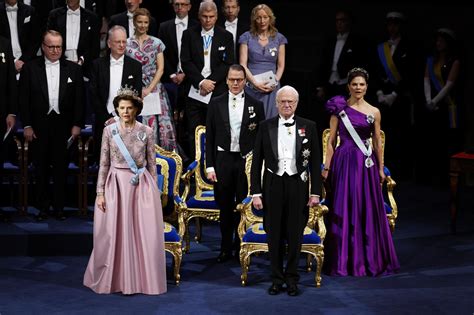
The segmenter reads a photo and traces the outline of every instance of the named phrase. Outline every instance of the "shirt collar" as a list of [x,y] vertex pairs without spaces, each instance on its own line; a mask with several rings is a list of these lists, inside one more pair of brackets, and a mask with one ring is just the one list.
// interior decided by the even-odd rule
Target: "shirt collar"
[[59,60],[58,60],[54,62],[51,61],[45,57],[44,60],[45,58],[45,64],[46,66],[50,66],[59,65]]
[[110,57],[110,61],[112,62],[119,63],[123,64],[124,60],[124,55],[122,55],[119,59],[115,59],[111,54]]
[[201,36],[210,35],[208,36],[213,36],[214,34],[214,27],[210,29],[211,30],[205,31],[203,28],[201,31]]
[[243,100],[244,96],[244,91],[242,91],[239,93],[235,95],[231,92],[229,90],[229,97],[230,99],[234,98],[234,97],[238,99],[242,98]]
[[285,123],[293,123],[294,119],[294,113],[290,118],[286,120],[281,116],[279,114],[279,124],[282,125]]
[[225,22],[225,26],[232,26],[230,25],[234,26],[237,26],[238,20],[238,18],[235,19],[235,20],[231,22],[227,20]]
[[128,19],[132,19],[133,17],[133,13],[129,11],[127,11],[127,15]]
[[16,11],[18,10],[18,3],[16,3],[16,4],[12,6],[8,5],[5,1],[5,6],[6,10],[10,10],[9,9],[13,11],[13,8],[15,12]]
[[187,16],[182,19],[180,19],[177,15],[175,19],[175,24],[183,23],[186,27],[188,25],[189,17],[190,16]]
[[337,35],[337,39],[340,40],[340,39],[342,40],[346,40],[349,34],[348,32],[344,33],[338,33]]

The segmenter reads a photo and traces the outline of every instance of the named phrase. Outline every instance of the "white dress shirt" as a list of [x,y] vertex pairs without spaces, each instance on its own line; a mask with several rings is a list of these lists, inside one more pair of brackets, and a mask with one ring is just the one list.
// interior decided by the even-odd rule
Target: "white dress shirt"
[[329,79],[329,83],[332,84],[336,83],[334,84],[342,85],[347,83],[347,78],[340,78],[339,74],[337,70],[337,65],[343,48],[346,42],[348,37],[348,33],[343,33],[345,34],[339,34],[338,33],[333,57],[333,61],[331,70],[331,74]]
[[[214,28],[206,32],[205,30],[201,30],[201,35],[203,40],[204,56],[204,66],[201,72],[201,73],[205,79],[206,78],[212,73],[211,68],[211,62],[210,57],[211,59],[212,40],[214,33]],[[207,55],[206,55],[205,51],[208,51]]]
[[231,137],[230,152],[240,152],[240,143],[239,141],[242,121],[244,109],[244,91],[236,95],[229,92],[229,100],[228,104],[229,112],[229,121],[230,125]]
[[128,22],[129,38],[133,37],[134,36],[135,28],[133,22],[133,13],[127,11]]
[[49,108],[47,114],[49,114],[53,111],[60,115],[59,106],[59,93],[60,71],[60,62],[58,61],[52,62],[45,57],[45,67],[47,79],[48,92],[49,102]]
[[389,39],[388,42],[390,48],[391,54],[392,57],[400,41],[400,37],[399,37],[395,39]]
[[117,91],[120,89],[121,85],[123,71],[124,61],[124,56],[121,56],[118,60],[114,59],[111,54],[110,59],[110,77],[109,94],[107,104],[107,110],[109,114],[116,116],[115,109],[113,104],[113,100],[117,94]]
[[189,17],[187,16],[182,19],[180,19],[177,17],[175,18],[176,32],[178,51],[178,61],[179,59],[178,65],[177,72],[182,72],[180,57],[181,47],[181,43],[183,31],[187,29],[188,25]]
[[[296,159],[296,124],[294,120],[294,115],[287,120],[280,117],[278,123],[278,170],[276,174],[280,176],[284,175],[285,172],[290,176],[297,174]],[[284,124],[287,123],[295,123],[290,127],[286,127]]]
[[18,7],[16,3],[13,7],[5,3],[5,7],[7,14],[8,21],[10,30],[10,35],[13,54],[13,55],[16,61],[17,60],[21,57],[22,53],[21,47],[20,45],[17,24],[17,17]]
[[232,33],[233,37],[234,47],[236,47],[236,43],[237,29],[238,18],[235,19],[235,20],[231,22],[226,20],[225,23],[225,29],[231,33]]
[[66,18],[66,47],[65,56],[69,61],[77,62],[79,58],[77,54],[77,49],[79,40],[80,32],[80,8],[74,11],[68,8]]

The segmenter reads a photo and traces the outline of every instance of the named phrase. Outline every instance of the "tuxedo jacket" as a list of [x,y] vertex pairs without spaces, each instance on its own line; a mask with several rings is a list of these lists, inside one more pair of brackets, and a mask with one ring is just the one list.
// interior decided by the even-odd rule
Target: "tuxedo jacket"
[[[17,16],[17,25],[19,42],[22,52],[20,59],[25,62],[30,60],[35,56],[40,44],[40,36],[41,36],[35,10],[32,6],[26,5],[21,2],[16,3],[18,7]],[[0,35],[10,40],[11,40],[10,29],[4,0],[0,4]]]
[[[295,138],[296,136],[295,149],[295,153],[297,172],[303,182],[303,174],[306,170],[311,180],[311,194],[321,195],[321,187],[322,183],[320,169],[321,161],[319,143],[316,124],[312,121],[299,117],[295,115],[296,127]],[[252,164],[251,175],[251,194],[262,194],[261,170],[264,161],[265,163],[264,182],[265,184],[265,178],[270,173],[276,174],[278,170],[278,130],[279,116],[266,120],[260,125],[255,142]]]
[[[23,66],[20,77],[19,88],[21,92],[19,98],[22,126],[32,126],[34,130],[44,128],[47,121],[46,117],[49,109],[49,104],[48,85],[44,58],[36,58]],[[59,94],[59,108],[61,119],[65,124],[65,126],[75,126],[82,127],[84,119],[84,94],[83,75],[81,67],[74,63],[61,58],[60,63]]]
[[[110,55],[98,58],[93,61],[91,69],[90,77],[91,99],[93,108],[95,115],[95,120],[103,126],[103,123],[112,116],[107,112],[107,103],[109,94],[110,82]],[[124,56],[124,62],[121,83],[122,87],[126,85],[133,88],[141,95],[142,87],[142,68],[141,63],[127,56]]]
[[[177,39],[175,19],[171,19],[160,24],[158,33],[158,37],[164,44],[166,48],[163,53],[164,53],[164,73],[161,80],[163,82],[169,82],[171,81],[169,76],[174,73],[176,73],[179,61],[178,50],[178,44]],[[199,23],[189,17],[188,20],[188,28],[196,27]]]
[[[211,73],[207,78],[216,82],[215,89],[213,93],[213,97],[221,94],[226,91],[226,86],[225,79],[230,65],[234,63],[233,38],[231,33],[219,26],[215,24],[210,55]],[[183,32],[181,51],[181,64],[184,72],[192,85],[198,90],[199,84],[204,78],[201,74],[204,64],[204,54],[203,39],[201,35],[201,24],[196,27],[189,28]]]
[[10,41],[4,37],[0,37],[0,112],[0,135],[3,135],[5,131],[5,119],[8,114],[17,114],[17,110],[18,94],[16,78],[16,72],[14,64],[14,58],[11,50]]
[[[352,68],[357,67],[367,68],[367,50],[366,45],[362,38],[353,32],[349,32],[348,36],[340,54],[337,65],[337,70],[340,78],[346,78],[348,73]],[[323,62],[322,66],[321,75],[318,86],[325,86],[329,84],[328,80],[330,78],[336,45],[338,37],[334,36],[327,40],[323,54],[322,61]]]
[[[99,21],[96,15],[92,12],[81,7],[80,10],[80,32],[77,50],[78,57],[83,57],[85,65],[88,65],[99,56],[99,48],[100,44],[99,39]],[[47,29],[55,30],[61,33],[63,40],[63,54],[66,50],[66,36],[67,6],[61,7],[51,11],[48,18]]]
[[[123,26],[126,30],[127,34],[127,38],[135,34],[129,34],[128,21],[127,11],[120,13],[110,16],[109,27],[109,29],[116,25],[118,25]],[[151,36],[157,37],[157,23],[154,17],[151,17],[149,25],[148,35],[153,35]]]
[[[229,93],[225,93],[212,99],[209,104],[206,120],[206,167],[215,167],[216,155],[219,147],[225,151],[230,152],[231,138],[231,132],[228,102],[229,104]],[[253,149],[255,140],[259,125],[265,118],[263,103],[253,98],[245,92],[244,103],[244,107],[239,138],[240,152],[243,157]]]
[[[235,41],[234,45],[235,59],[234,63],[239,64],[240,64],[239,41],[240,36],[244,33],[249,30],[249,28],[250,22],[246,21],[239,17],[237,23],[236,41]],[[218,25],[222,26],[225,30],[225,18],[218,20]]]

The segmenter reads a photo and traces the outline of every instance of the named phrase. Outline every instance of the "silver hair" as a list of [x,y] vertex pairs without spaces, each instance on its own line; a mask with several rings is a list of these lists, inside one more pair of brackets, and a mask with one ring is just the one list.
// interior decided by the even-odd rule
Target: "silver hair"
[[127,33],[127,32],[125,28],[123,26],[119,25],[115,25],[111,27],[108,31],[108,37],[107,37],[109,40],[112,36],[114,31],[119,30],[123,31],[126,35]]
[[291,86],[287,85],[286,85],[282,87],[276,92],[276,99],[278,102],[280,94],[285,91],[287,91],[293,93],[295,95],[297,103],[299,100],[299,94],[295,88]]
[[202,1],[200,4],[198,13],[199,15],[203,13],[203,12],[212,11],[216,12],[217,14],[217,8],[216,4],[212,1]]

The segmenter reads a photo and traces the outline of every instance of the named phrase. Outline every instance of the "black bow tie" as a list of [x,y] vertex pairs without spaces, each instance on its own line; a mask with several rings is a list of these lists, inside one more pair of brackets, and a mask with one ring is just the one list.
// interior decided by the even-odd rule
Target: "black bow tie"
[[290,127],[294,125],[295,125],[295,120],[292,121],[294,122],[288,123],[287,123],[282,124],[286,127]]

